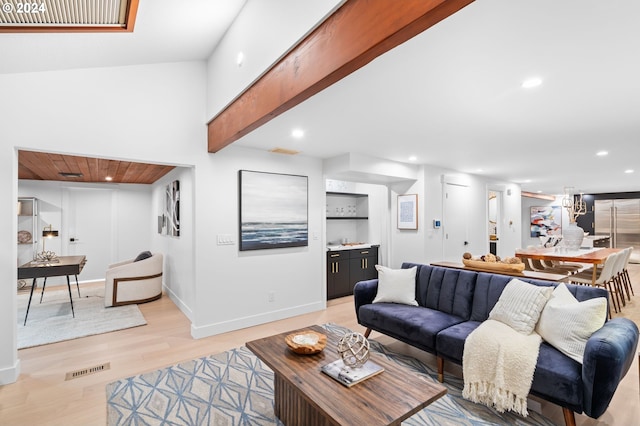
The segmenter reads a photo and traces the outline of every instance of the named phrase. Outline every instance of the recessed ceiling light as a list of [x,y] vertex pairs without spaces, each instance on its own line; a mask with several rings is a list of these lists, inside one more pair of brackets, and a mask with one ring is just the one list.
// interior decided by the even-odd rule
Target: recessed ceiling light
[[106,178],[105,176],[105,180],[108,181],[112,181],[113,178],[111,176],[107,176]]
[[601,151],[600,151],[595,154],[598,156],[604,156],[608,155],[608,151],[603,151],[605,150]]
[[536,87],[541,85],[542,83],[542,79],[538,77],[535,77],[524,80],[521,87],[527,89]]
[[409,157],[409,161],[413,161],[412,162],[417,160],[417,157],[414,155],[413,155]]
[[301,129],[294,129],[291,134],[293,138],[299,139],[303,137],[304,137],[304,131]]
[[634,170],[632,169],[629,169],[625,170],[625,173],[630,174],[630,173],[634,173]]
[[244,55],[242,51],[240,51],[237,55],[236,62],[238,67],[241,67],[243,63],[244,59]]

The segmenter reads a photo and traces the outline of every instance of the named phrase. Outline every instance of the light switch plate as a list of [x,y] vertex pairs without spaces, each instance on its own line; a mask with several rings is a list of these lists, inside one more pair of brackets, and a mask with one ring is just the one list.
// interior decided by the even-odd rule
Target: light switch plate
[[217,237],[217,244],[220,245],[233,245],[235,242],[233,236],[230,234],[218,234]]

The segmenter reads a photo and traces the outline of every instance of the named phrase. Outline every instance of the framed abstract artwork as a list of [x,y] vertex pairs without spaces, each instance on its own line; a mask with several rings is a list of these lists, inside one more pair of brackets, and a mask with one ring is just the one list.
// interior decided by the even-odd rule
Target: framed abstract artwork
[[418,229],[417,208],[418,197],[417,194],[409,194],[405,195],[398,195],[397,212],[397,225],[398,229],[414,230]]
[[544,236],[558,236],[562,235],[561,216],[562,218],[561,206],[543,206],[541,207],[531,207],[530,216],[530,236],[533,238]]
[[239,247],[240,251],[292,247],[308,246],[308,180],[306,176],[239,170],[239,210],[240,214]]
[[162,214],[158,216],[158,233],[165,235],[179,237],[180,235],[180,184],[177,179],[166,186],[161,211]]

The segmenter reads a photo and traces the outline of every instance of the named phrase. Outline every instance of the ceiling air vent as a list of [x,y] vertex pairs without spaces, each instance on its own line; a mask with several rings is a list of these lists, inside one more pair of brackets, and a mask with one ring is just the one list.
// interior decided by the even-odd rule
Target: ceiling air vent
[[59,175],[66,178],[79,178],[83,177],[83,174],[79,172],[59,172]]
[[91,0],[0,0],[0,32],[104,32],[119,31],[132,32],[135,20],[139,0],[103,0],[99,1]]

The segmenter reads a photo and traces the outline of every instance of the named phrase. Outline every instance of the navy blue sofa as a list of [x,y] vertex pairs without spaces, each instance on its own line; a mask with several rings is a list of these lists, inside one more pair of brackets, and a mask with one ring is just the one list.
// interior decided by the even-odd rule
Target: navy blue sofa
[[[445,360],[461,365],[465,338],[486,319],[507,284],[514,277],[492,273],[478,272],[410,263],[403,263],[402,268],[416,267],[416,300],[420,306],[414,306],[392,303],[372,303],[377,293],[377,279],[358,282],[354,289],[354,301],[358,322],[366,328],[365,337],[374,330],[436,355],[437,359],[439,380],[443,382]],[[638,342],[638,328],[634,322],[623,318],[614,318],[606,322],[587,342],[583,365],[565,355],[544,341],[541,346],[530,393],[562,407],[566,425],[575,425],[575,412],[584,413],[591,418],[598,418],[605,412],[621,379],[625,376],[633,360]],[[607,296],[606,290],[600,288],[566,284],[568,288],[578,301]],[[542,286],[556,286],[555,282],[519,278],[529,283]]]

